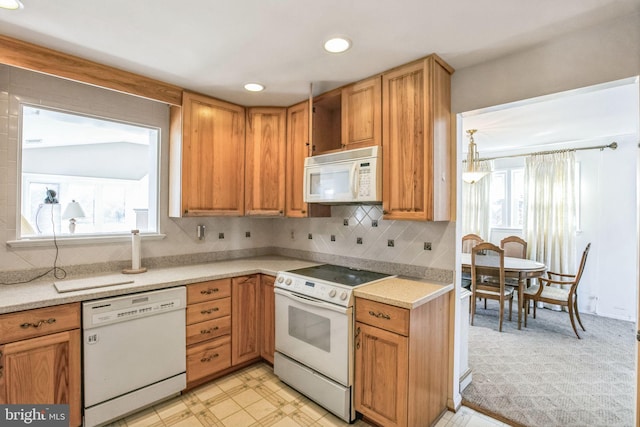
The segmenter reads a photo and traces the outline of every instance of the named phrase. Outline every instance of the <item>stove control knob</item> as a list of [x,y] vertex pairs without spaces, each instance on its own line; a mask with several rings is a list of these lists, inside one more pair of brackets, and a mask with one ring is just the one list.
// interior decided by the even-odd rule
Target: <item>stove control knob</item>
[[284,281],[284,277],[280,276],[277,278],[278,283],[282,283]]
[[287,278],[285,281],[285,285],[289,286],[289,284],[290,286],[292,282],[291,278]]
[[346,300],[347,298],[347,293],[348,292],[344,291],[340,294],[340,299],[342,300]]
[[332,298],[336,296],[336,291],[335,289],[331,289],[329,292],[329,296]]

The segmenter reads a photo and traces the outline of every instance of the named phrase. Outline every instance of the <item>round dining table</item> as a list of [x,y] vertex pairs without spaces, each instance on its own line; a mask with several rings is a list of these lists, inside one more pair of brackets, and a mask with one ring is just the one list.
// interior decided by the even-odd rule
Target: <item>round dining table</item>
[[[504,262],[505,278],[513,278],[517,279],[518,302],[518,329],[521,329],[524,306],[523,295],[525,284],[528,280],[543,276],[547,269],[545,264],[535,261],[527,259],[508,257],[504,257]],[[487,271],[487,275],[494,275],[490,273],[495,270],[495,276],[499,275],[499,258],[495,256],[486,256],[478,255],[476,258],[476,264],[481,266]],[[461,260],[462,272],[471,274],[471,253],[461,253]]]

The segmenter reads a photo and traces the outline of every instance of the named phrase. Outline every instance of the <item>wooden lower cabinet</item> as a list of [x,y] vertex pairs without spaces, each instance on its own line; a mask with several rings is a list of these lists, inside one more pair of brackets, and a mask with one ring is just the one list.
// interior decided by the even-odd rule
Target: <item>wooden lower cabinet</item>
[[187,388],[193,388],[231,366],[231,279],[227,278],[187,285],[186,335],[187,369]]
[[69,425],[74,427],[82,424],[81,401],[80,307],[78,303],[19,312],[0,316],[0,404],[69,404]]
[[187,347],[187,385],[189,388],[189,383],[198,383],[203,379],[211,376],[211,375],[231,367],[231,338],[228,334],[221,337],[198,344]]
[[406,426],[415,427],[432,425],[447,411],[447,381],[449,358],[449,294],[445,294],[411,310],[356,297],[355,368],[355,408],[368,419],[382,426]]
[[274,289],[275,277],[266,275],[262,275],[260,279],[260,298],[261,320],[260,355],[265,360],[273,365],[274,361],[275,345],[275,298]]
[[232,279],[232,365],[237,365],[260,357],[259,334],[259,316],[260,312],[259,307],[259,288],[260,282],[258,274],[248,276],[236,277]]

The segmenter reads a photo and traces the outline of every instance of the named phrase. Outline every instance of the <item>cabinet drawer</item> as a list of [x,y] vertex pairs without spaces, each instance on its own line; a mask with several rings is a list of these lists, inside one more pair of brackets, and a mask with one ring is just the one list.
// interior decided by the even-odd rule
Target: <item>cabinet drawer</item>
[[216,339],[192,346],[187,349],[187,384],[227,368],[231,366],[231,341],[230,336],[225,336]]
[[186,321],[188,325],[230,315],[231,311],[231,297],[222,298],[222,299],[195,304],[187,306],[186,317]]
[[0,315],[0,344],[41,336],[63,331],[80,328],[80,303],[73,303],[65,305],[48,307],[6,314]]
[[231,296],[231,278],[223,279],[203,282],[189,285],[187,288],[187,303],[190,304],[227,297]]
[[186,344],[189,345],[214,338],[224,335],[230,334],[231,330],[231,316],[226,316],[221,318],[186,326]]
[[356,321],[362,322],[376,327],[403,335],[408,336],[410,314],[409,310],[402,308],[361,298],[356,298]]

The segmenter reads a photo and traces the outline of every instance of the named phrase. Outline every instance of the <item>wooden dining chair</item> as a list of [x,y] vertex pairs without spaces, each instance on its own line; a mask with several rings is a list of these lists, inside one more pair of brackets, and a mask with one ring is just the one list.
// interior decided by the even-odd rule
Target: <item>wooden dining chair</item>
[[[477,244],[483,242],[483,239],[479,235],[473,234],[468,234],[462,237],[462,253],[471,253],[471,249]],[[471,284],[471,275],[467,273],[462,273],[461,278],[461,283],[462,287],[466,288],[470,288]]]
[[473,234],[467,234],[462,237],[462,252],[465,253],[471,253],[471,249],[476,245],[483,242],[484,240],[479,235]]
[[526,259],[527,247],[527,242],[523,239],[518,236],[513,235],[503,238],[500,243],[500,247],[505,251],[505,256],[508,257]]
[[587,257],[590,249],[591,243],[589,243],[584,250],[578,270],[575,275],[558,273],[547,271],[547,277],[538,278],[539,284],[530,287],[524,290],[525,314],[525,326],[526,328],[529,308],[529,301],[533,301],[533,317],[536,318],[536,308],[537,302],[544,302],[567,307],[572,328],[579,340],[581,338],[577,330],[575,323],[576,318],[583,331],[586,331],[582,323],[579,315],[577,299],[577,289],[586,264]]
[[[512,320],[513,291],[513,287],[505,285],[504,254],[504,250],[493,244],[488,242],[484,242],[476,245],[472,248],[471,255],[471,277],[472,281],[471,288],[472,295],[471,300],[471,325],[473,325],[474,317],[476,309],[476,298],[481,298],[490,299],[499,301],[499,330],[501,333],[504,314],[504,304],[505,300],[509,300],[509,320]],[[499,266],[499,273],[497,283],[488,284],[483,282],[482,278],[489,275],[495,276],[495,266]],[[492,268],[487,268],[488,265],[492,265]]]

